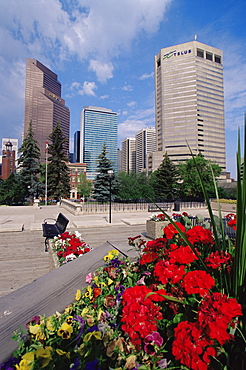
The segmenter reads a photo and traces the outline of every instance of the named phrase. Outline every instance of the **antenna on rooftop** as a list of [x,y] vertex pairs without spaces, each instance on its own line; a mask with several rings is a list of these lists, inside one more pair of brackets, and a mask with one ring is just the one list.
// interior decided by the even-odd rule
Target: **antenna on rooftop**
[[197,39],[197,35],[194,35],[194,41],[198,40]]

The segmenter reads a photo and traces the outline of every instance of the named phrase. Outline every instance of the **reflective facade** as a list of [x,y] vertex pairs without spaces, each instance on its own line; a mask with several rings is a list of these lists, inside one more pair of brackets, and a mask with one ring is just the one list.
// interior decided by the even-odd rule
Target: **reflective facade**
[[117,172],[117,148],[118,126],[118,115],[110,109],[88,106],[82,110],[81,115],[80,145],[80,163],[85,163],[87,168],[87,179],[94,179],[96,175],[98,157],[102,152],[104,144],[106,144],[107,157],[112,163],[114,172]]
[[157,149],[159,151],[167,152],[171,160],[177,162],[186,160],[190,158],[190,153],[187,143],[195,155],[201,152],[205,158],[217,163],[224,172],[226,167],[225,152],[224,100],[223,75],[223,60],[222,51],[212,47],[196,41],[185,43],[161,49],[158,55],[155,56],[155,94]]
[[67,136],[67,143],[65,147],[67,157],[69,152],[70,111],[65,105],[65,101],[61,97],[61,84],[57,79],[57,75],[38,61],[34,59],[27,58],[26,63],[26,76],[25,99],[24,135],[26,136],[29,126],[30,121],[32,121],[32,126],[35,138],[38,142],[41,154],[41,162],[44,162],[45,158],[45,144],[48,138],[56,124],[59,120],[64,136]]

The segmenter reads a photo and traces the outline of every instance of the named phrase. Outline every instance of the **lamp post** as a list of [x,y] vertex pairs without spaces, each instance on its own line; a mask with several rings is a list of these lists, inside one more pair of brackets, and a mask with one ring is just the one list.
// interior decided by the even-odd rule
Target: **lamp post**
[[110,187],[109,196],[109,223],[111,223],[112,219],[112,214],[111,205],[112,201],[111,197],[112,185],[112,177],[114,172],[112,171],[114,170],[108,170],[109,180]]

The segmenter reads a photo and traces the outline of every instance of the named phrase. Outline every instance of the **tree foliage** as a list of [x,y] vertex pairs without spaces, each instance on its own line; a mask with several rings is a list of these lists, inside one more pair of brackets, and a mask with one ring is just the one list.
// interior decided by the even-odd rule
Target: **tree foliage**
[[10,205],[19,204],[23,204],[25,200],[26,190],[20,175],[18,174],[11,173],[7,179],[2,181],[0,184],[0,204]]
[[114,178],[110,180],[110,177],[108,173],[109,170],[113,170],[112,162],[107,158],[107,155],[106,144],[104,144],[101,154],[98,156],[97,175],[95,179],[93,191],[93,198],[95,198],[98,202],[102,202],[103,203],[108,201],[110,196],[110,181],[113,181],[111,182],[112,188],[112,193],[116,192],[115,191],[115,183]]
[[150,198],[153,199],[154,197],[154,192],[153,188],[150,183],[150,178],[146,172],[136,173],[132,172],[128,173],[121,171],[117,177],[117,197],[122,200],[126,200],[137,201],[141,199],[145,199],[146,200]]
[[151,179],[151,183],[154,189],[156,199],[161,199],[172,200],[178,197],[178,181],[179,175],[178,171],[177,166],[173,164],[173,163],[168,156],[166,152],[162,159],[163,160],[158,169],[152,173]]
[[32,121],[30,121],[28,131],[19,150],[20,156],[17,161],[18,161],[18,166],[20,169],[20,175],[25,186],[26,191],[26,195],[31,197],[33,199],[35,194],[38,195],[40,187],[40,182],[38,176],[40,172],[40,150],[37,142],[34,138],[34,133],[32,127]]
[[53,198],[59,201],[63,197],[68,197],[70,192],[69,177],[69,169],[66,163],[69,161],[65,154],[64,145],[67,140],[68,139],[64,136],[59,122],[58,122],[49,137],[50,142],[48,150],[49,157],[48,158],[48,196]]
[[211,161],[205,159],[203,155],[199,153],[195,158],[197,166],[196,168],[193,158],[189,159],[185,163],[179,164],[179,171],[181,180],[180,187],[180,197],[184,199],[187,198],[203,198],[203,193],[200,180],[197,174],[197,168],[200,174],[203,182],[205,186],[209,197],[215,197],[213,179],[211,168],[212,168],[215,178],[219,177],[221,170],[220,166],[211,162]]
[[91,181],[87,179],[85,174],[83,173],[82,172],[79,176],[79,181],[77,187],[78,192],[80,195],[81,196],[86,199],[87,198],[90,196],[92,188],[92,181]]

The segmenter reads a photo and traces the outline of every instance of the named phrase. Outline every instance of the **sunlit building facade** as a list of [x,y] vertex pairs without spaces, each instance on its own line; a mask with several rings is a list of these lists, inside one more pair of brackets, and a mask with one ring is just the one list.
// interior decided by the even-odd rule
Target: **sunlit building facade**
[[122,171],[127,172],[125,173],[136,172],[136,138],[134,137],[129,137],[131,138],[126,138],[123,140],[122,141]]
[[225,142],[224,107],[223,68],[223,58],[222,51],[197,41],[193,41],[161,49],[159,53],[155,56],[155,98],[156,120],[157,151],[167,152],[171,160],[177,163],[191,158],[190,152],[187,144],[189,145],[194,155],[202,153],[206,159],[210,160],[216,163],[221,167],[224,173],[226,169]]
[[98,157],[102,152],[105,143],[106,144],[107,158],[111,161],[114,172],[117,172],[117,160],[118,162],[117,153],[118,123],[118,115],[110,109],[91,106],[85,106],[81,112],[80,131],[80,162],[86,164],[87,170],[87,178],[93,180],[97,176]]
[[27,58],[26,63],[26,76],[25,99],[24,133],[24,138],[27,134],[30,121],[32,121],[32,128],[41,153],[41,162],[45,162],[45,148],[48,137],[52,132],[58,120],[64,135],[67,139],[65,146],[66,155],[69,156],[69,142],[70,120],[70,112],[61,96],[61,85],[57,78],[57,75],[37,60],[33,59]]
[[147,171],[147,158],[148,154],[156,151],[156,131],[154,127],[148,127],[146,128],[141,130],[137,132],[135,136],[136,142],[136,172],[139,173],[143,171]]

